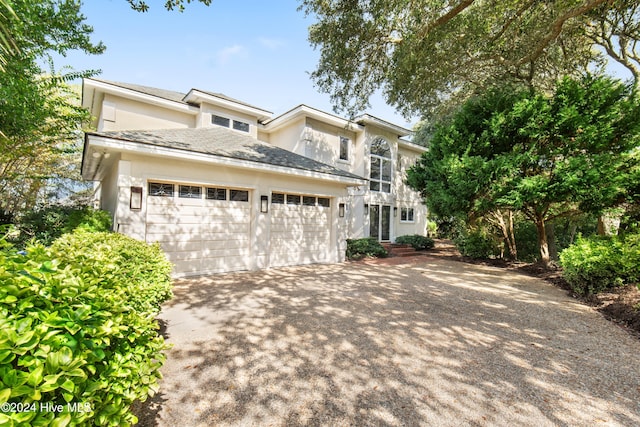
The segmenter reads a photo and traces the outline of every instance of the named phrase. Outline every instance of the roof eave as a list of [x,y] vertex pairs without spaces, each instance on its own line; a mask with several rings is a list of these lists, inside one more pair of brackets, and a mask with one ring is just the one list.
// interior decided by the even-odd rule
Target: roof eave
[[211,154],[173,148],[164,147],[151,144],[124,139],[106,137],[93,133],[87,133],[85,137],[85,146],[83,160],[83,179],[93,179],[88,177],[96,174],[84,169],[84,158],[88,157],[91,151],[120,153],[124,152],[149,155],[159,157],[201,162],[223,166],[227,166],[287,175],[337,182],[349,186],[366,185],[366,179],[289,167]]
[[264,121],[270,119],[273,113],[269,111],[239,102],[235,102],[197,89],[191,89],[183,99],[185,102],[199,104],[204,102],[231,109],[238,111],[257,117],[257,121]]

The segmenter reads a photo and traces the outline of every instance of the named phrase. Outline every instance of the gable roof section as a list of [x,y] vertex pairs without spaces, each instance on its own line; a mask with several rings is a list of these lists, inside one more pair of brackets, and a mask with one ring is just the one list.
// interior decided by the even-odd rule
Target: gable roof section
[[[202,128],[171,129],[138,131],[112,131],[87,133],[85,137],[85,157],[91,137],[100,137],[112,140],[139,144],[201,154],[262,165],[266,167],[275,167],[282,171],[282,168],[297,171],[299,175],[306,173],[327,175],[338,179],[342,178],[348,181],[366,181],[362,177],[258,140],[221,127]],[[84,170],[85,163],[83,160],[83,173],[92,173]]]
[[142,93],[146,95],[156,96],[157,97],[166,99],[170,101],[185,103],[183,100],[187,93],[178,92],[171,90],[161,89],[153,87],[134,84],[130,83],[114,82],[108,80],[96,79],[91,79],[99,82],[131,90]]

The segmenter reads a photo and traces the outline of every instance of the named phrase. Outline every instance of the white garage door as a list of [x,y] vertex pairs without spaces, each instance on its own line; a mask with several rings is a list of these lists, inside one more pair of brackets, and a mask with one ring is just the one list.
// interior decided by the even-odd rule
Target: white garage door
[[330,253],[330,232],[331,228],[330,199],[316,196],[278,193],[272,193],[271,207],[270,244],[269,252],[271,266],[282,266],[304,264],[329,261]]
[[159,242],[171,262],[175,265],[174,272],[178,275],[198,274],[244,270],[249,269],[250,249],[250,227],[251,207],[248,190],[206,187],[165,183],[149,183],[147,204],[146,241],[151,242]]

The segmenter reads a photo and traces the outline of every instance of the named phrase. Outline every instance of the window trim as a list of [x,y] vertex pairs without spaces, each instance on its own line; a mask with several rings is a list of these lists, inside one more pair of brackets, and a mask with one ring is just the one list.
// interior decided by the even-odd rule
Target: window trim
[[[369,156],[369,190],[372,191],[390,194],[392,189],[393,173],[393,166],[391,146],[387,140],[381,137],[377,137],[372,141],[371,146],[377,141],[381,141],[385,143],[390,157],[385,157],[379,154],[374,154],[370,148]],[[378,178],[373,178],[374,167],[373,166],[374,160],[378,161],[379,165],[377,168],[378,174]],[[389,171],[389,180],[383,179],[384,175],[385,163],[388,163]],[[377,185],[377,189],[372,188]],[[384,189],[388,186],[388,191]]]
[[415,208],[411,207],[401,207],[400,220],[401,223],[415,223]]

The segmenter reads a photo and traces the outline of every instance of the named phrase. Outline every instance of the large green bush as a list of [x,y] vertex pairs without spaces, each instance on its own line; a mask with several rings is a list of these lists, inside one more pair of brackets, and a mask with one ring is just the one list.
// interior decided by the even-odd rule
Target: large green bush
[[20,233],[19,237],[19,241],[23,243],[29,240],[34,239],[45,245],[49,245],[56,239],[66,233],[69,233],[79,228],[89,231],[98,232],[111,230],[112,223],[111,216],[107,211],[97,210],[87,206],[72,206],[57,205],[31,211],[20,217],[16,225]]
[[604,237],[578,238],[575,244],[564,250],[560,256],[564,277],[575,292],[582,295],[596,294],[610,288],[625,284],[638,283],[640,279],[640,234],[633,234],[622,237]]
[[404,235],[396,238],[396,243],[401,244],[407,244],[411,245],[414,249],[418,250],[422,250],[431,249],[435,246],[434,240],[428,237],[420,235]]
[[132,402],[145,399],[158,389],[159,370],[165,358],[162,352],[167,348],[154,319],[162,302],[171,296],[169,273],[172,269],[157,246],[151,246],[119,234],[78,232],[61,237],[49,248],[39,244],[29,246],[21,254],[0,239],[0,249],[0,405],[10,410],[0,412],[0,425],[130,425],[138,420],[129,410]]
[[347,239],[346,258],[352,260],[357,260],[366,257],[385,257],[388,255],[386,250],[382,246],[375,238],[369,237],[371,238],[353,239]]
[[500,255],[500,250],[494,238],[487,233],[481,230],[473,230],[462,234],[455,238],[454,243],[462,255],[472,258],[479,259],[484,259],[493,258]]

